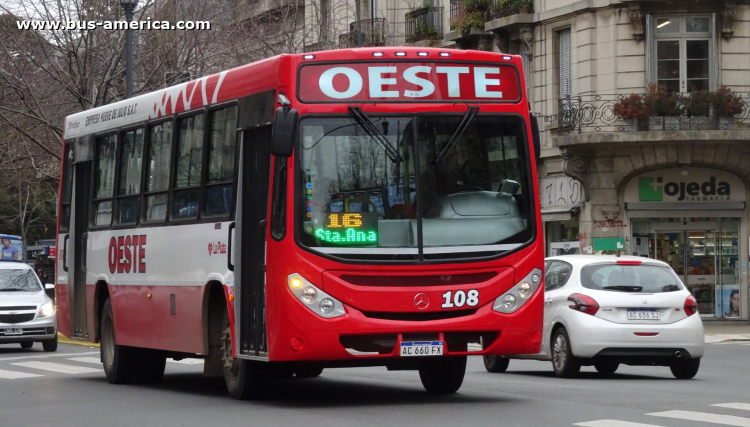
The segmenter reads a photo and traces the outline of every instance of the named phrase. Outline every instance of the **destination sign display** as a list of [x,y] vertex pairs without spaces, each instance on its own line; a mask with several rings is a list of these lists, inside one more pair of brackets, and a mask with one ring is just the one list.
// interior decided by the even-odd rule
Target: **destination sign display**
[[315,229],[315,235],[320,241],[343,245],[373,245],[378,243],[378,228],[377,213],[373,212],[349,213],[341,212],[339,213],[327,213],[323,227]]

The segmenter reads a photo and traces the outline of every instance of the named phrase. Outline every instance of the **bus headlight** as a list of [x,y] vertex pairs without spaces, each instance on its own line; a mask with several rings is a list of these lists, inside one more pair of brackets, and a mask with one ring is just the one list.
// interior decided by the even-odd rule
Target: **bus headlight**
[[342,303],[324,292],[312,284],[300,275],[295,273],[288,276],[288,286],[293,295],[309,309],[318,315],[325,318],[333,318],[345,315],[345,310]]
[[541,283],[541,269],[534,269],[517,284],[495,300],[493,307],[493,311],[509,314],[515,312],[526,303],[539,287]]
[[55,308],[52,302],[47,302],[41,306],[38,313],[38,317],[49,317],[55,314]]

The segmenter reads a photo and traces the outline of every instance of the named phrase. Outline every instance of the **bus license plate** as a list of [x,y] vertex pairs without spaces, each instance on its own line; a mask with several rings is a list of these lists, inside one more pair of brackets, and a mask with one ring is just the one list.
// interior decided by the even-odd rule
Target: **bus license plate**
[[660,311],[658,310],[628,309],[627,314],[628,320],[660,320]]
[[400,355],[405,357],[418,356],[442,356],[444,346],[442,341],[425,341],[423,342],[402,342],[400,345]]
[[22,328],[6,328],[5,331],[5,335],[21,335],[23,331]]

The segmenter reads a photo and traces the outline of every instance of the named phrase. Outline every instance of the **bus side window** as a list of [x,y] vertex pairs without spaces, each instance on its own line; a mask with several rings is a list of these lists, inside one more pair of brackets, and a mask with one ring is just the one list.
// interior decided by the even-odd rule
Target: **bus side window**
[[175,183],[173,197],[171,203],[170,219],[178,219],[197,218],[199,210],[201,177],[202,173],[205,118],[205,114],[203,113],[183,118],[178,120],[178,140]]
[[65,146],[63,161],[62,180],[61,208],[59,228],[61,233],[66,232],[70,229],[69,228],[71,209],[72,186],[73,164],[73,152],[74,140],[67,140]]
[[165,221],[167,214],[167,207],[170,172],[172,160],[173,121],[168,121],[149,127],[148,154],[146,165],[146,176],[144,216],[145,221]]
[[96,161],[94,181],[93,226],[107,226],[111,225],[113,209],[113,203],[112,198],[114,193],[116,154],[116,145],[117,138],[116,134],[96,138]]
[[208,149],[208,173],[205,185],[205,194],[204,215],[208,216],[223,215],[229,215],[232,209],[235,174],[235,162],[237,126],[237,106],[232,106],[211,112],[210,135]]
[[141,173],[143,154],[143,150],[144,128],[139,128],[122,134],[122,147],[120,160],[119,181],[117,196],[117,205],[116,209],[117,213],[116,222],[119,224],[135,224],[139,216],[139,210],[141,178]]
[[273,179],[271,221],[271,234],[274,239],[278,241],[284,238],[285,234],[286,216],[287,172],[287,158],[283,157],[275,157]]

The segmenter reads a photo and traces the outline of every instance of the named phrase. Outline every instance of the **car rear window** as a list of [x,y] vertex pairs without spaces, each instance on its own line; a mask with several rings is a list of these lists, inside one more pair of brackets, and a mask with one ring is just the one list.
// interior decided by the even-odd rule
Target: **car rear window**
[[583,286],[588,289],[636,293],[655,293],[674,292],[684,289],[683,284],[671,268],[652,264],[629,265],[615,264],[596,264],[583,267],[581,271],[581,281]]

